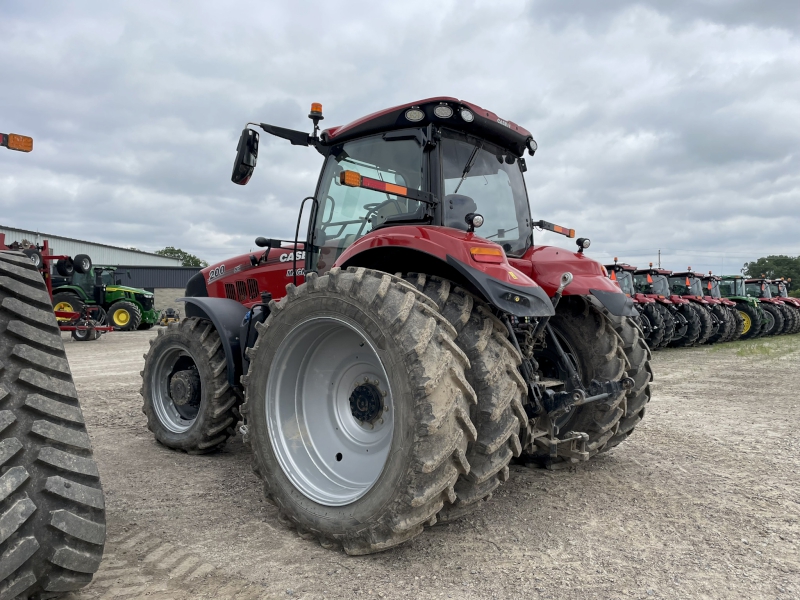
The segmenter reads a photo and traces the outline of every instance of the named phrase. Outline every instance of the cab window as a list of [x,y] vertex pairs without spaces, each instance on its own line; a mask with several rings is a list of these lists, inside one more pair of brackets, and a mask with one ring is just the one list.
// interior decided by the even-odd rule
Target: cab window
[[345,186],[339,181],[342,171],[356,171],[364,177],[421,191],[424,179],[424,155],[420,137],[411,136],[401,139],[384,135],[355,140],[335,147],[325,164],[317,198],[318,206],[312,238],[312,269],[322,273],[330,269],[344,250],[361,237],[386,223],[419,221],[424,216],[424,206],[419,201],[360,187]]

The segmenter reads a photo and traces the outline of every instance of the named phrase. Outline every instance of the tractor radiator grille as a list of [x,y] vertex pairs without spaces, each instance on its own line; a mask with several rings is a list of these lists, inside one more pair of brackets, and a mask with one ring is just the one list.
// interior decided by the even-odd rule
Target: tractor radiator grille
[[247,286],[250,299],[259,299],[259,289],[257,280],[252,278],[247,278]]
[[238,299],[240,302],[247,300],[248,296],[247,291],[247,286],[243,280],[238,280],[235,282]]
[[233,300],[237,300],[236,290],[233,284],[229,283],[225,283],[225,292],[226,298]]

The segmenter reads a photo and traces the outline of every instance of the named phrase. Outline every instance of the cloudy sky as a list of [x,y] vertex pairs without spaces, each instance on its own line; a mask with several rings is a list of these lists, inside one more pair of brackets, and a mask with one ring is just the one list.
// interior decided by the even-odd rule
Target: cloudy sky
[[[292,237],[300,199],[313,192],[322,158],[314,151],[263,136],[257,171],[247,188],[229,182],[238,134],[246,121],[261,121],[307,130],[309,103],[323,102],[326,126],[342,124],[380,108],[437,95],[455,96],[475,103],[529,128],[540,145],[526,175],[533,216],[572,227],[594,241],[589,253],[602,261],[614,256],[640,266],[662,254],[664,267],[737,271],[744,261],[772,253],[800,255],[800,13],[795,0],[670,0],[666,1],[582,0],[391,2],[212,2],[190,1],[73,2],[5,0],[0,5],[0,131],[34,136],[34,153],[0,152],[0,224],[149,250],[175,245],[211,261],[250,250],[254,236]],[[539,234],[536,242],[573,245],[562,237]]]

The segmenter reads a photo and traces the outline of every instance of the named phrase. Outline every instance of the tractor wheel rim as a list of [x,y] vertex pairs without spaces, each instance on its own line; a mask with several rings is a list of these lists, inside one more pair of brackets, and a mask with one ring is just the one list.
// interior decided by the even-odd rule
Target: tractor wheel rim
[[277,349],[269,371],[265,402],[271,444],[283,472],[296,488],[308,498],[324,506],[345,506],[364,496],[380,478],[391,451],[394,425],[392,392],[388,376],[378,353],[368,335],[356,324],[334,317],[316,317],[298,324],[286,337]]
[[[71,304],[65,301],[61,301],[54,306],[54,312],[75,312]],[[68,319],[63,317],[57,317],[57,321],[68,321]]]
[[130,315],[128,311],[124,309],[119,309],[114,312],[113,318],[115,323],[120,326],[123,326],[128,324],[130,320]]
[[744,334],[748,333],[752,326],[752,322],[748,314],[742,311],[738,311],[743,320],[744,325],[743,326],[742,333]]
[[196,420],[199,407],[184,406],[178,407],[170,395],[170,385],[172,376],[178,366],[184,367],[188,364],[193,364],[194,360],[184,347],[177,345],[173,345],[161,352],[151,375],[151,385],[154,410],[158,419],[165,428],[173,433],[184,433],[192,427]]

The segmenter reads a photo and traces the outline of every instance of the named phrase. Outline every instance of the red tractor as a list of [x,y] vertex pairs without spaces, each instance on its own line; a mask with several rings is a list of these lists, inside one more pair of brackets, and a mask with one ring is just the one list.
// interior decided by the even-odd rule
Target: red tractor
[[[232,258],[202,270],[186,287],[186,318],[160,331],[146,356],[142,392],[149,427],[163,445],[193,453],[214,451],[233,435],[238,420],[268,498],[301,533],[354,555],[381,551],[415,537],[426,525],[453,520],[474,509],[509,477],[508,463],[515,457],[555,467],[586,459],[625,440],[642,418],[650,395],[650,353],[633,319],[638,312],[597,262],[583,254],[590,240],[578,239],[578,252],[533,244],[534,227],[574,236],[575,231],[531,218],[524,178],[526,149],[532,157],[537,147],[529,131],[469,102],[441,96],[394,107],[318,133],[322,105],[312,105],[313,134],[265,124],[248,124],[239,140],[232,181],[244,186],[256,167],[259,137],[255,127],[295,145],[315,148],[325,159],[315,192],[301,203],[295,240],[257,238],[256,244],[265,250]],[[303,207],[311,207],[305,240],[298,240]]]
[[696,343],[700,332],[700,318],[688,300],[671,293],[668,277],[673,273],[668,270],[656,268],[650,263],[649,268],[634,271],[634,284],[637,292],[655,300],[661,310],[665,325],[665,332],[660,347],[673,346],[690,346]]
[[783,298],[773,297],[768,279],[762,278],[745,279],[745,290],[748,295],[758,299],[761,307],[764,311],[767,322],[764,327],[764,335],[778,335],[791,333],[795,326],[796,311],[792,307],[787,306]]
[[787,308],[792,309],[793,314],[794,326],[787,333],[793,334],[800,332],[800,298],[790,297],[788,293],[791,285],[791,278],[787,279],[781,279],[768,280],[769,287],[772,296],[781,300]]
[[669,316],[664,314],[665,309],[658,303],[656,299],[644,293],[635,291],[634,274],[637,268],[625,263],[620,264],[615,256],[613,265],[604,265],[609,274],[609,279],[616,281],[622,291],[632,299],[636,308],[639,313],[638,318],[644,337],[650,348],[654,350],[667,343],[669,339],[664,342],[665,335],[668,333],[665,327],[665,319]]
[[672,272],[668,277],[671,292],[674,297],[679,297],[690,302],[690,306],[698,316],[699,329],[697,338],[692,345],[701,345],[707,343],[710,338],[718,333],[721,323],[710,309],[711,305],[705,298],[702,286],[702,274],[693,272],[690,266],[687,272]]
[[737,308],[736,303],[722,296],[720,290],[721,277],[714,275],[710,270],[708,274],[702,277],[703,290],[705,299],[710,305],[712,312],[721,324],[719,330],[709,339],[709,343],[718,343],[736,341],[741,337],[744,327],[744,320]]

